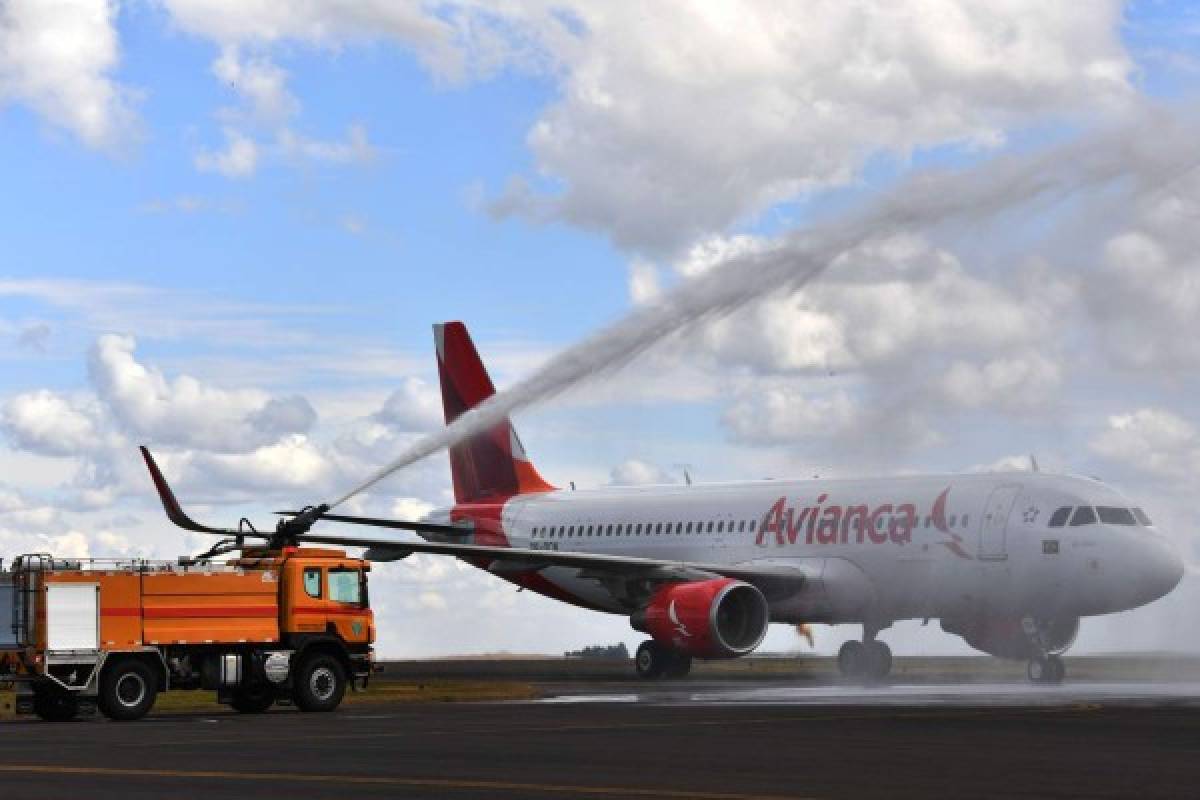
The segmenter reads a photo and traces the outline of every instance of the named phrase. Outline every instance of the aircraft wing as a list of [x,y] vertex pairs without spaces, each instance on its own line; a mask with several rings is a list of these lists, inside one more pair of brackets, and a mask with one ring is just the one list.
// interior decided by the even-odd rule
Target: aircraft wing
[[[732,565],[593,553],[469,544],[458,542],[436,542],[306,533],[293,536],[296,542],[367,548],[366,558],[378,561],[393,561],[418,553],[449,556],[489,562],[487,569],[499,575],[515,575],[555,567],[575,568],[596,579],[641,580],[650,583],[704,580],[722,576],[744,581],[758,587],[768,598],[789,596],[800,590],[807,581],[806,571],[798,567],[761,564]],[[168,518],[179,527],[193,531],[228,536],[272,539],[273,534],[245,526],[235,530],[208,526],[192,520],[182,508],[147,448],[141,447],[141,451]],[[473,528],[465,525],[322,514],[313,518],[423,533],[453,538],[469,535]],[[281,512],[288,517],[299,516],[302,512]]]
[[459,543],[398,540],[308,533],[298,539],[303,542],[367,548],[366,559],[378,561],[398,560],[417,553],[492,561],[488,570],[498,574],[513,574],[540,570],[555,566],[576,568],[599,577],[643,579],[653,582],[703,580],[722,576],[745,581],[759,588],[768,598],[792,595],[803,587],[809,577],[801,567],[760,564],[732,565],[583,552],[561,551]]

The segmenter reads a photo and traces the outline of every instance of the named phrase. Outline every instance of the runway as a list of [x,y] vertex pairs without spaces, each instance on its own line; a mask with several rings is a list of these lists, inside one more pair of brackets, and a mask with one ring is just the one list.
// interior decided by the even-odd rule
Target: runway
[[546,696],[533,702],[352,705],[333,715],[308,715],[284,708],[258,717],[232,714],[156,714],[138,723],[118,724],[100,720],[62,724],[23,722],[0,725],[0,786],[4,797],[249,798],[288,794],[307,798],[382,797],[617,797],[718,799],[884,797],[1191,797],[1200,778],[1200,689],[1195,685],[1086,684],[1034,691],[1020,684],[914,685],[853,689],[838,686],[792,688],[780,682],[703,681],[661,684],[631,692],[629,683],[546,687]]

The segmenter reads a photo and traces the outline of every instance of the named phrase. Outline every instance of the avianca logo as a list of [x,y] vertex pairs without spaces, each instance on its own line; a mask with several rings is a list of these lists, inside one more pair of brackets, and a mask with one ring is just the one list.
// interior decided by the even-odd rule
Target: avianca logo
[[690,638],[690,633],[687,628],[680,620],[677,613],[675,600],[672,600],[668,608],[668,618],[675,627],[678,636],[684,638]]
[[[804,544],[860,543],[905,545],[910,543],[920,517],[916,505],[912,503],[883,504],[873,508],[866,505],[844,506],[835,504],[825,505],[829,495],[822,493],[814,505],[803,507],[788,506],[786,497],[779,498],[765,514],[757,532],[756,546],[767,546],[768,535],[774,534],[776,546],[796,544],[803,534]],[[962,537],[950,530],[946,520],[946,502],[950,489],[946,488],[937,498],[930,515],[933,527],[950,538],[940,543],[962,558],[971,558],[961,545]]]

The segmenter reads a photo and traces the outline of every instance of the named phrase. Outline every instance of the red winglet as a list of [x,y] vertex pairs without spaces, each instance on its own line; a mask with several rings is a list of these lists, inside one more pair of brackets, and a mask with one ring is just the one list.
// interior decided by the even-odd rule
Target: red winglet
[[198,532],[220,534],[237,533],[226,529],[215,528],[199,524],[190,518],[183,510],[152,456],[144,445],[139,447],[145,461],[167,516],[173,523],[182,528]]

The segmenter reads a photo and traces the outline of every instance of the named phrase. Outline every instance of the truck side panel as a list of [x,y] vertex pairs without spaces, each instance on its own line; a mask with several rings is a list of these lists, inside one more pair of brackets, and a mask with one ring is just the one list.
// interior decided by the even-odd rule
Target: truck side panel
[[278,575],[273,571],[256,571],[242,573],[145,574],[142,578],[142,604],[144,640],[146,644],[279,642]]

